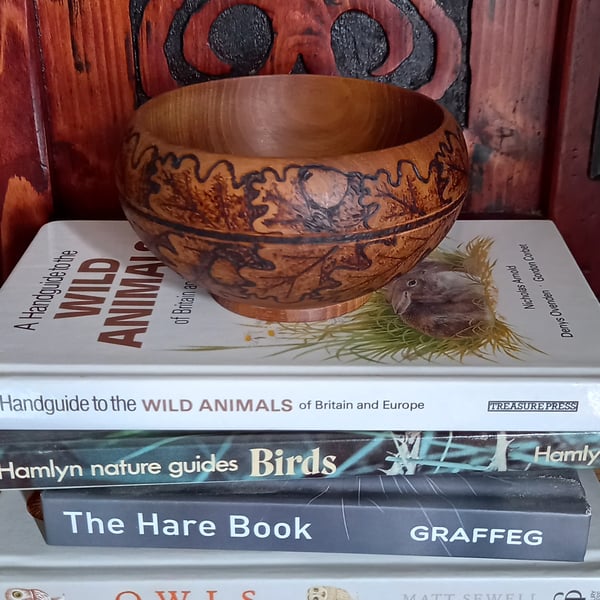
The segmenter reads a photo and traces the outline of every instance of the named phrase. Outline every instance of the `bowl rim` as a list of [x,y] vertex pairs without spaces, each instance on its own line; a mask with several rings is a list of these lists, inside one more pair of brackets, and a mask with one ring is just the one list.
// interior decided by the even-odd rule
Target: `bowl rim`
[[[269,161],[278,165],[295,163],[304,164],[317,161],[342,161],[360,156],[367,158],[398,151],[402,147],[409,155],[411,147],[419,147],[429,139],[439,137],[440,132],[445,130],[455,134],[464,141],[463,130],[454,116],[448,109],[436,100],[418,91],[379,81],[336,75],[299,73],[301,74],[277,74],[253,75],[217,78],[202,82],[182,86],[160,93],[148,100],[134,111],[129,121],[126,138],[130,138],[135,133],[144,137],[148,145],[155,146],[162,156],[189,154],[196,154],[211,158],[216,161],[223,159],[228,160],[234,159],[259,164]],[[190,88],[209,85],[225,85],[232,81],[241,81],[245,83],[255,78],[288,79],[292,77],[319,78],[334,80],[349,80],[360,85],[385,86],[395,89],[395,93],[410,95],[418,98],[441,112],[441,120],[437,127],[425,135],[405,143],[359,152],[325,155],[305,155],[281,156],[236,154],[215,152],[188,145],[171,143],[155,134],[150,128],[145,126],[144,116],[153,108],[154,104],[164,100],[168,96],[184,95]]]

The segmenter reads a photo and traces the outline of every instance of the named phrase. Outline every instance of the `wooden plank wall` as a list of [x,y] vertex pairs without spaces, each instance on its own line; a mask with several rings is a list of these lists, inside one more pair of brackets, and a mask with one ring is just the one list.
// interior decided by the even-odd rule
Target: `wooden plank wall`
[[600,3],[596,0],[585,0],[577,3],[565,18],[565,39],[562,48],[562,72],[555,96],[557,105],[552,153],[547,167],[548,177],[549,216],[556,222],[593,289],[600,297],[600,254],[598,247],[600,232]]
[[471,70],[470,107],[467,134],[472,144],[472,200],[467,209],[476,214],[542,216],[547,202],[542,197],[544,158],[549,138],[551,81],[554,67],[553,52],[558,26],[559,1],[552,0],[539,2],[507,1],[491,2],[475,0],[472,7],[472,37],[470,55]]
[[36,26],[31,4],[26,0],[4,0],[0,9],[0,120],[2,128],[2,142],[0,150],[0,280],[8,274],[40,226],[47,221],[51,213],[51,198],[41,94],[41,75]]
[[47,108],[47,137],[52,169],[52,182],[57,214],[71,218],[114,218],[120,214],[115,188],[113,172],[115,155],[128,117],[135,108],[133,66],[128,4],[122,0],[87,0],[76,2],[49,2],[41,0],[36,3],[40,29],[40,41],[45,73],[45,96]]

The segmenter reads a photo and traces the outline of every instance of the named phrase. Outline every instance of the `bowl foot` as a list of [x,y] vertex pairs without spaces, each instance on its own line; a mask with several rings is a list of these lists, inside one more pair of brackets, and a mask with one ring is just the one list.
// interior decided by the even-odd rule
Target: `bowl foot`
[[340,316],[352,311],[363,305],[370,298],[371,293],[358,298],[326,306],[309,308],[281,308],[260,306],[231,300],[215,295],[212,297],[222,306],[231,311],[244,316],[271,322],[308,322],[321,321]]

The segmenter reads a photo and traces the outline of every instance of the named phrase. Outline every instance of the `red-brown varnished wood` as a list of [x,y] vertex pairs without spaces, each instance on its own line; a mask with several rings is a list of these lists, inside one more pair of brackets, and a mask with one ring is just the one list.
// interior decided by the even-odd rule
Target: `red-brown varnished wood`
[[490,1],[474,0],[472,8],[472,36],[470,56],[472,78],[467,136],[472,152],[472,196],[465,210],[475,214],[496,215],[509,214],[543,216],[546,201],[542,194],[544,160],[550,141],[551,123],[549,119],[550,82],[553,70],[554,46],[557,35],[559,0],[545,0],[538,2],[515,0]]
[[5,278],[29,243],[39,227],[49,219],[51,214],[51,200],[41,98],[40,68],[35,25],[31,4],[25,0],[4,0],[0,5],[0,121],[2,129],[2,143],[0,155],[0,280]]
[[53,191],[60,215],[73,218],[86,217],[105,218],[120,216],[114,181],[114,158],[127,120],[134,108],[133,82],[128,3],[121,0],[104,0],[100,2],[84,0],[77,2],[37,2],[41,40],[41,49],[46,76],[45,98],[48,112],[47,128],[52,174]]
[[600,180],[590,178],[589,171],[592,134],[600,89],[600,3],[595,0],[578,0],[569,4],[572,11],[564,16],[568,29],[563,52],[564,69],[561,87],[555,94],[560,100],[556,108],[556,151],[549,166],[548,178],[551,182],[549,215],[554,219],[597,295],[600,295],[600,253],[598,249],[598,240],[600,233]]
[[[338,74],[331,48],[330,39],[331,28],[338,17],[349,10],[361,10],[373,17],[386,28],[390,45],[389,55],[385,62],[376,72],[382,74],[395,67],[409,54],[412,47],[410,34],[406,35],[409,24],[401,11],[392,2],[379,2],[371,0],[341,0],[334,2],[323,2],[319,0],[289,0],[284,4],[270,0],[257,0],[254,4],[265,10],[272,20],[273,28],[277,33],[272,51],[261,73],[266,74],[291,73],[294,67],[298,56],[302,56],[307,72],[334,75]],[[219,0],[208,5],[206,14],[198,14],[192,19],[190,35],[186,38],[188,55],[193,56],[200,50],[208,48],[206,44],[192,44],[190,40],[206,39],[208,27],[223,9],[239,3],[234,0]],[[228,73],[223,64],[214,60],[215,56],[210,52],[197,53],[197,63],[201,68],[207,65],[216,76]]]

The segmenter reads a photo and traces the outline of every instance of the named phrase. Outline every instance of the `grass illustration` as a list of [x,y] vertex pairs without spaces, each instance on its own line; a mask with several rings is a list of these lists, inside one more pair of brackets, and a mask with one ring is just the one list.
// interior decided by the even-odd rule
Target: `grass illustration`
[[[427,335],[406,324],[394,310],[383,290],[374,293],[367,303],[351,313],[335,319],[312,323],[257,323],[246,326],[245,343],[236,347],[261,346],[269,350],[270,355],[289,353],[299,356],[319,350],[326,353],[330,360],[349,361],[368,361],[378,363],[390,363],[421,359],[432,361],[441,358],[461,361],[470,355],[492,361],[499,353],[517,359],[524,350],[536,350],[520,335],[512,329],[509,323],[496,313],[497,293],[493,277],[494,264],[489,258],[492,239],[479,237],[452,250],[438,248],[427,258],[443,263],[453,270],[463,272],[484,288],[485,301],[494,315],[491,323],[476,324],[457,335],[441,339]],[[201,346],[192,349],[206,351],[223,350],[234,347],[222,346]]]

